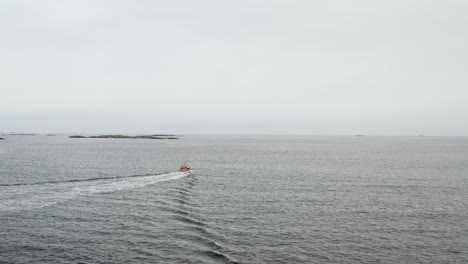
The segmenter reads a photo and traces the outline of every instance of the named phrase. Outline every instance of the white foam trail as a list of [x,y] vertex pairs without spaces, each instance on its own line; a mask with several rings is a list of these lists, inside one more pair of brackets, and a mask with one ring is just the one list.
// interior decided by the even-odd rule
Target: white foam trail
[[6,211],[29,210],[54,205],[60,202],[84,195],[92,195],[102,193],[109,193],[117,191],[142,187],[159,182],[180,179],[190,174],[188,173],[176,172],[158,175],[126,178],[119,180],[104,180],[97,182],[79,182],[63,184],[53,184],[41,186],[14,186],[3,188],[0,197],[0,211]]
[[177,172],[171,173],[159,175],[139,177],[117,181],[113,182],[83,187],[77,187],[73,188],[73,191],[78,192],[82,194],[105,193],[121,190],[137,188],[163,181],[173,180],[181,178],[187,175],[186,173]]

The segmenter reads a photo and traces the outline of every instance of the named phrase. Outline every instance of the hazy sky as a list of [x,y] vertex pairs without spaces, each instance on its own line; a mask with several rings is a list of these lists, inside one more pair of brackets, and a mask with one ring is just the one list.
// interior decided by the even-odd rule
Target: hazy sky
[[468,0],[362,0],[298,1],[250,0],[98,1],[73,1],[1,0],[0,8],[0,131],[123,133],[161,132],[188,133],[337,134],[428,135],[468,135]]

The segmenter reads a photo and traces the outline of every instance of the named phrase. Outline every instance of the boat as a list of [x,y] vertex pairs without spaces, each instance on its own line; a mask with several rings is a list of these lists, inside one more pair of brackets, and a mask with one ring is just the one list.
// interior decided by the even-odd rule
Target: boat
[[191,173],[192,171],[190,165],[184,163],[184,164],[181,165],[178,171],[178,172]]

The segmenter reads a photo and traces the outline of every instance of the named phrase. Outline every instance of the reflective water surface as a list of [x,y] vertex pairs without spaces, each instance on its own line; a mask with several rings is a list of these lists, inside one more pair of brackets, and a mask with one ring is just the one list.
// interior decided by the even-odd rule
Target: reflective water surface
[[[0,143],[0,263],[468,263],[467,224],[468,138],[436,137],[351,137],[297,136],[186,136],[178,140],[115,139],[70,139],[63,135],[52,137],[38,136],[7,136]],[[195,172],[188,176],[175,172],[182,161],[190,162]]]

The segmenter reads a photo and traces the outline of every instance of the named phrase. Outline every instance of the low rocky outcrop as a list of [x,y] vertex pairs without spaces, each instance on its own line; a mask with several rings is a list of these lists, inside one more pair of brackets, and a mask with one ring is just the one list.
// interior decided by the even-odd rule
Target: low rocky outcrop
[[97,136],[90,136],[87,138],[131,138],[130,136],[120,135],[101,135]]
[[0,140],[4,140],[5,139],[0,137]]
[[105,135],[91,136],[87,136],[89,137],[79,135],[75,135],[73,136],[69,136],[69,138],[103,138],[122,139],[177,139],[179,138],[174,135],[142,135],[137,136],[117,135]]

